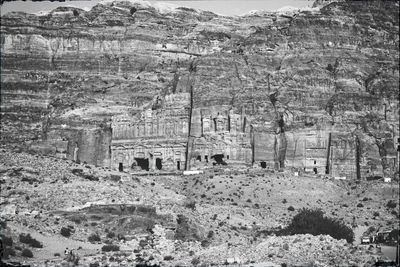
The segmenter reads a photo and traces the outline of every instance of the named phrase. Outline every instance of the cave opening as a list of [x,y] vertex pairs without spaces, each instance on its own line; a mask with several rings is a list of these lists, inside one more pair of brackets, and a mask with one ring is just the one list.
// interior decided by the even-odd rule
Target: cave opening
[[196,159],[196,160],[201,161],[201,156],[199,154]]
[[264,161],[263,160],[260,164],[262,169],[263,167],[265,170],[266,166],[266,162]]
[[156,168],[159,170],[163,169],[162,168],[162,159],[160,158],[156,158]]
[[138,166],[140,166],[142,170],[147,170],[148,172],[149,168],[149,160],[146,158],[135,158],[136,161]]
[[211,157],[211,158],[215,160],[216,161],[212,164],[215,165],[227,165],[227,163],[223,160],[224,156],[223,154],[216,154]]
[[317,168],[313,168],[314,174],[318,174],[318,169]]

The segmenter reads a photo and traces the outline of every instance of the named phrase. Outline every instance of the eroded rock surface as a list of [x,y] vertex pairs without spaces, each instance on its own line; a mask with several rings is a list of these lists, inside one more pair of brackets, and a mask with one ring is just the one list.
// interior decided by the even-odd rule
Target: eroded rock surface
[[[86,162],[100,166],[119,168],[169,169],[199,168],[216,163],[242,163],[274,168],[291,168],[342,177],[392,176],[397,168],[396,147],[398,135],[399,27],[398,1],[373,1],[368,3],[344,1],[321,5],[313,9],[284,12],[255,12],[244,16],[226,17],[209,12],[183,8],[162,9],[138,2],[117,1],[113,3],[100,4],[87,11],[70,7],[60,7],[43,16],[14,12],[2,17],[2,125],[1,143],[6,146],[24,147],[38,152]],[[178,114],[168,113],[168,98],[183,104]],[[176,99],[190,95],[190,101]]]

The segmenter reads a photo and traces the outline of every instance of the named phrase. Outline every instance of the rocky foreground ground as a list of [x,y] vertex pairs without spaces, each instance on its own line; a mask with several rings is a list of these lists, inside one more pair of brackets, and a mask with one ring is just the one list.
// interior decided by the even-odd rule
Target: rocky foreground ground
[[[376,181],[333,180],[326,177],[305,175],[296,176],[289,172],[276,172],[253,169],[216,169],[194,176],[186,176],[176,173],[136,173],[118,172],[86,164],[3,149],[0,154],[2,237],[6,236],[12,239],[12,254],[7,261],[28,263],[39,266],[74,264],[65,260],[64,253],[65,248],[73,249],[75,255],[79,256],[78,265],[132,266],[139,263],[160,264],[164,266],[215,265],[230,264],[256,266],[294,265],[325,266],[373,265],[377,259],[385,257],[373,246],[359,245],[359,236],[371,226],[378,231],[395,229],[398,225],[398,185]],[[338,219],[354,229],[357,239],[352,243],[325,235],[316,236],[308,235],[276,236],[270,230],[285,227],[300,208],[321,208],[327,216]],[[29,234],[41,243],[42,248],[35,248],[32,244],[21,242],[20,234]],[[25,248],[32,251],[32,257],[21,257]],[[390,199],[396,204],[395,208],[386,207]]]

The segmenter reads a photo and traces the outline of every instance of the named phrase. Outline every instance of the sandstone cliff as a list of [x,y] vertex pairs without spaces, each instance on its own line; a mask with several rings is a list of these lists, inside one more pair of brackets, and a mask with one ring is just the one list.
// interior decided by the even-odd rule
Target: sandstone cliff
[[[339,176],[392,175],[398,163],[395,148],[399,134],[399,108],[397,100],[399,81],[399,1],[337,2],[307,10],[284,12],[255,12],[244,16],[227,17],[188,8],[161,9],[142,2],[117,1],[98,5],[87,11],[70,7],[60,7],[45,15],[35,15],[16,12],[1,17],[2,44],[1,143],[5,146],[19,146],[103,166],[112,166],[112,117],[135,113],[134,110],[144,110],[154,103],[155,96],[192,92],[193,98],[190,127],[194,140],[189,140],[188,145],[193,148],[202,136],[207,142],[212,142],[213,135],[203,136],[199,127],[203,122],[203,113],[217,120],[217,115],[242,114],[242,136],[228,139],[224,133],[224,143],[232,147],[239,143],[242,149],[238,157],[248,163],[262,163],[277,167],[291,167]],[[189,160],[199,154],[204,160],[205,154],[195,148],[189,152]]]

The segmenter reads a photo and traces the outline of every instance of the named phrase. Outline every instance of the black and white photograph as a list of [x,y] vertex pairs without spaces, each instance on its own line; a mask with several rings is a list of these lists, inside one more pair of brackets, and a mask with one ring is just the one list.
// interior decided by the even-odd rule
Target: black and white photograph
[[399,0],[91,0],[13,1],[1,0],[0,177],[0,266],[11,267],[252,267],[399,266],[399,160],[400,156],[399,61]]

